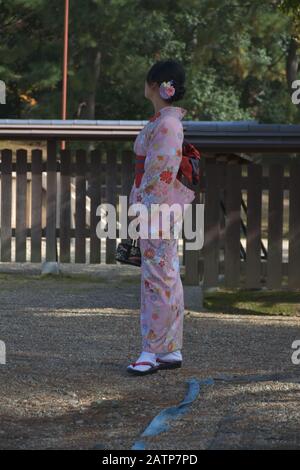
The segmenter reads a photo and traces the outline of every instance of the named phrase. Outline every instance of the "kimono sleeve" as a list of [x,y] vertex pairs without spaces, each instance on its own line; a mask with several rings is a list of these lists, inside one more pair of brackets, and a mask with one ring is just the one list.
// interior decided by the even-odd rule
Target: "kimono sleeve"
[[168,116],[161,120],[153,130],[149,139],[147,152],[145,161],[143,177],[141,181],[140,187],[136,189],[136,195],[137,201],[142,203],[150,210],[152,204],[161,204],[167,202],[169,192],[171,191],[178,172],[182,156],[183,130],[182,124],[180,120],[173,116]]

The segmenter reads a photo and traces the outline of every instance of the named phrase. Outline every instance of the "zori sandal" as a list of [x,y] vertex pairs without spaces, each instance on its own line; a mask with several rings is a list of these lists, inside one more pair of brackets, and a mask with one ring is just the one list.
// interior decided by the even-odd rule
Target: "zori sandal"
[[156,360],[159,365],[158,364],[158,369],[173,369],[180,368],[182,365],[182,361],[178,360],[168,361],[157,358]]
[[[131,373],[129,374],[140,375],[145,375],[157,372],[157,371],[159,367],[153,363],[148,361],[144,361],[140,362],[134,362],[130,364],[127,368],[127,372]],[[135,365],[136,367],[138,365],[150,365],[151,367],[152,368],[143,371],[134,369]]]

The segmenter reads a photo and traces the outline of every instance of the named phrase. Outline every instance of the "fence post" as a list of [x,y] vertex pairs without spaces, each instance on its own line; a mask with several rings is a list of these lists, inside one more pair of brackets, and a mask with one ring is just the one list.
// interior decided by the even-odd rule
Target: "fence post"
[[[107,203],[111,204],[116,206],[116,188],[117,168],[117,164],[115,150],[114,148],[111,153],[109,148],[106,154],[106,197]],[[115,256],[116,246],[116,239],[106,238],[106,264],[116,264]]]
[[26,206],[27,194],[27,150],[23,149],[18,149],[16,153],[16,233],[15,231],[16,261],[19,262],[26,262],[26,214],[27,210]]
[[82,149],[78,149],[76,152],[76,162],[75,169],[76,167],[75,186],[76,195],[75,214],[75,263],[86,263],[86,194],[86,151]]
[[277,288],[281,288],[282,282],[282,250],[283,228],[283,210],[284,168],[281,164],[272,164],[269,169],[269,196],[268,219],[268,246],[267,269],[267,287],[272,289]]
[[31,172],[32,176],[31,183],[31,251],[31,262],[41,262],[41,246],[42,224],[42,151],[38,149],[32,150],[31,163]]
[[[184,258],[185,270],[184,285],[199,285],[199,249],[195,250],[186,250],[186,241],[184,244]],[[190,209],[192,213],[192,230],[194,231],[196,228],[196,206],[200,201],[200,194],[199,185],[198,185],[195,192],[195,199],[192,201]],[[196,240],[196,236],[193,240],[188,240],[188,243],[194,242]]]
[[296,289],[300,287],[300,213],[299,209],[300,193],[300,163],[298,158],[296,161],[291,162],[290,167],[289,186],[289,250],[288,257],[289,255],[288,264],[288,285],[290,289]]
[[70,239],[71,217],[71,157],[69,149],[64,149],[60,151],[60,158],[61,162],[60,167],[60,184],[61,188],[60,193],[60,228],[59,232],[60,244],[60,261],[64,263],[70,263]]
[[90,206],[91,210],[90,217],[90,263],[101,263],[101,241],[96,232],[97,223],[97,219],[96,212],[97,208],[101,203],[101,186],[102,164],[102,151],[98,150],[91,150],[90,169],[90,190],[89,192],[91,201]]
[[47,185],[46,208],[46,261],[57,261],[56,238],[56,201],[57,185],[56,170],[57,172],[56,163],[56,147],[57,143],[56,140],[50,139],[47,142]]
[[[124,150],[122,153],[121,179],[121,187],[122,195],[127,196],[127,209],[129,206],[129,197],[132,185],[133,185],[134,177],[133,156],[132,151],[128,150]],[[127,215],[127,228],[128,226],[128,213]],[[124,241],[123,238],[122,241]]]
[[262,201],[262,165],[254,163],[249,163],[248,167],[247,190],[247,233],[246,256],[246,288],[261,288],[261,215],[262,211],[261,207]]
[[12,151],[9,149],[2,149],[1,174],[1,261],[6,262],[11,262],[11,250],[12,228],[11,218],[12,214]]
[[226,287],[235,287],[239,286],[240,280],[240,228],[241,206],[241,165],[237,162],[233,161],[232,163],[228,162],[226,169],[226,176],[225,207],[226,214],[225,217],[225,229],[224,252],[224,283]]
[[211,158],[207,158],[205,163],[206,187],[205,193],[204,226],[204,244],[203,251],[204,255],[203,260],[203,285],[204,289],[208,287],[215,287],[218,285],[219,263],[220,231],[220,189],[219,166],[216,161],[215,157]]

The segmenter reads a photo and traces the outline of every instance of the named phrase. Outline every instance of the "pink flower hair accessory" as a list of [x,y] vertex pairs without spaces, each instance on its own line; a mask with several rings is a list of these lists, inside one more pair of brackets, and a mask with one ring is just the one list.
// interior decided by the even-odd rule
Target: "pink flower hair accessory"
[[165,82],[162,82],[159,88],[159,91],[160,95],[163,99],[167,99],[171,97],[175,94],[175,89],[173,85],[175,81],[171,80],[169,82],[163,81]]

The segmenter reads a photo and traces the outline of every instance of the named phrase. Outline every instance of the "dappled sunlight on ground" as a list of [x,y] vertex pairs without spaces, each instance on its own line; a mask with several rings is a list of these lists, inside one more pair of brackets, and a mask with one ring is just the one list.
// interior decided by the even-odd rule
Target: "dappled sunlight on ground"
[[[218,310],[205,311],[195,308],[199,294],[197,289],[188,292],[184,328],[183,367],[142,377],[130,376],[126,370],[127,365],[139,356],[141,344],[139,314],[140,285],[138,280],[129,278],[127,283],[111,276],[109,284],[93,279],[80,281],[41,279],[11,275],[1,280],[0,326],[1,340],[5,341],[7,350],[7,364],[0,366],[1,419],[0,444],[1,449],[92,448],[96,445],[111,449],[130,449],[154,417],[164,408],[179,404],[186,394],[188,378],[216,377],[214,385],[202,387],[200,394],[188,413],[172,424],[171,430],[147,439],[147,449],[176,449],[282,447],[294,446],[300,448],[299,435],[299,367],[291,363],[291,344],[299,335],[299,318],[261,315],[222,313]],[[221,381],[225,378],[273,373],[289,375],[293,378],[273,380],[265,378],[240,383],[235,380]]]

